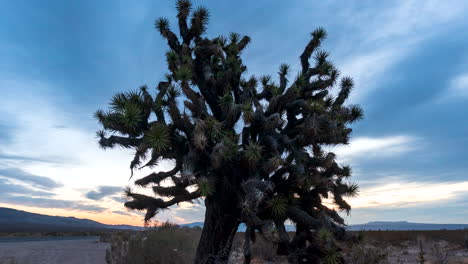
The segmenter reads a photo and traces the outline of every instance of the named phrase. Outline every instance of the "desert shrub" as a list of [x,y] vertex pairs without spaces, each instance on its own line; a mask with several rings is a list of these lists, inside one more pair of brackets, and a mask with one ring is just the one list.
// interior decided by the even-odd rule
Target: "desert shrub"
[[344,253],[345,263],[352,264],[385,264],[389,263],[387,259],[388,255],[386,250],[374,247],[367,245],[360,245],[360,244],[352,247],[350,251],[345,254]]
[[431,252],[434,258],[434,263],[437,264],[447,264],[451,253],[442,242],[433,242],[431,248]]
[[426,261],[425,257],[425,253],[423,249],[422,242],[422,240],[419,240],[419,251],[418,255],[417,260],[419,264],[424,264]]
[[[382,246],[387,245],[400,246],[400,243],[404,241],[412,241],[413,244],[423,237],[425,240],[432,241],[438,241],[443,240],[453,244],[465,246],[464,232],[462,232],[459,230],[429,230],[425,231],[419,230],[405,230],[403,231],[350,231],[351,234],[355,234],[359,232],[364,235],[364,240],[368,243],[377,243]],[[468,236],[467,241],[468,243]]]
[[468,248],[468,229],[466,232],[465,230],[464,239],[464,245],[467,250]]
[[136,232],[116,232],[110,239],[111,246],[106,253],[106,260],[108,264],[172,264],[189,263],[193,262],[194,257],[199,234],[196,230],[180,227],[176,225],[165,223],[163,225],[151,228],[146,231]]

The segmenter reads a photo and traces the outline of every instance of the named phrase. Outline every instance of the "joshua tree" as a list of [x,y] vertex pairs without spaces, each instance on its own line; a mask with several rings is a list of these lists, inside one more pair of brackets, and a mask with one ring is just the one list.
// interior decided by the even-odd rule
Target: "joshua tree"
[[[339,72],[328,59],[328,53],[319,48],[326,35],[325,29],[320,28],[315,30],[300,57],[301,70],[293,80],[289,76],[290,67],[286,64],[279,65],[278,80],[270,75],[245,77],[246,68],[240,55],[250,42],[250,37],[235,33],[210,39],[204,36],[210,12],[201,6],[193,10],[190,0],[177,0],[179,35],[170,30],[168,19],[158,18],[154,26],[167,41],[169,48],[166,54],[168,69],[166,79],[158,84],[155,94],[145,85],[136,91],[113,95],[109,111],[98,110],[95,115],[104,128],[98,134],[102,148],[122,147],[135,150],[135,155],[130,164],[131,171],[144,167],[156,167],[160,160],[171,160],[174,165],[172,170],[155,172],[135,181],[135,185],[152,188],[154,196],[143,195],[127,189],[128,201],[124,204],[129,209],[146,210],[145,221],[149,221],[161,210],[168,209],[179,203],[203,199],[206,209],[204,225],[194,263],[226,263],[231,248],[233,237],[240,223],[245,223],[247,227],[244,249],[247,264],[251,256],[250,243],[258,234],[268,236],[277,246],[277,254],[288,255],[291,262],[315,263],[320,259],[333,258],[339,261],[339,250],[333,241],[345,238],[344,222],[336,210],[349,212],[350,206],[343,198],[357,194],[357,186],[347,180],[351,173],[350,167],[337,165],[335,153],[325,151],[323,147],[347,144],[351,131],[350,124],[362,118],[364,112],[357,106],[344,104],[354,84],[350,77],[339,78]],[[295,223],[297,231],[291,239],[286,231],[284,222],[288,219]],[[334,210],[323,204],[323,199],[328,199]],[[331,87],[338,87],[335,95],[330,92]],[[324,240],[323,234],[333,234]]]

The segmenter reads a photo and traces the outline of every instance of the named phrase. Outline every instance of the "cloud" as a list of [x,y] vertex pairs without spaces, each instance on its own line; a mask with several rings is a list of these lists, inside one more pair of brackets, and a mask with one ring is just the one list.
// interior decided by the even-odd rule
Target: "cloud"
[[[446,25],[456,25],[455,22],[466,23],[463,18],[468,8],[468,4],[463,1],[426,1],[422,4],[418,0],[385,1],[384,4],[366,5],[362,6],[354,4],[347,8],[342,8],[338,15],[342,21],[347,21],[346,30],[355,32],[351,35],[347,34],[346,39],[341,41],[336,53],[340,55],[341,61],[337,61],[343,73],[355,78],[356,88],[349,98],[351,102],[361,102],[366,95],[393,76],[390,72],[394,66],[412,54],[428,39],[432,38],[445,31],[452,29]],[[356,45],[349,45],[350,41]]]
[[461,194],[468,192],[468,181],[458,182],[440,182],[436,183],[432,182],[418,182],[400,181],[393,183],[384,183],[387,182],[393,182],[396,180],[392,179],[390,180],[382,180],[378,187],[371,187],[361,191],[360,195],[358,197],[350,199],[350,203],[353,208],[357,208],[378,207],[382,208],[387,207],[409,207],[429,203],[435,203],[446,202],[450,200],[455,199]]
[[374,12],[373,17],[375,23],[369,24],[366,28],[365,33],[369,36],[370,40],[383,40],[399,38],[409,38],[414,37],[415,32],[426,35],[434,33],[438,29],[445,27],[449,23],[459,18],[464,16],[464,12],[468,5],[463,1],[454,0],[442,1],[432,0],[426,1],[422,4],[417,0],[400,0],[389,4],[382,12]]
[[39,197],[39,198],[24,196],[14,195],[10,195],[0,194],[0,201],[7,204],[28,206],[32,207],[47,208],[56,208],[74,210],[92,212],[102,212],[106,210],[106,208],[99,206],[88,204],[84,204],[78,201],[62,200],[50,198],[43,198]]
[[46,189],[50,189],[57,188],[63,186],[63,185],[47,177],[34,175],[26,172],[20,169],[14,168],[2,168],[4,169],[0,169],[0,176],[5,177],[11,179],[19,180],[23,182],[29,183],[36,187]]
[[[0,178],[0,193],[3,195],[17,195],[38,196],[51,196],[55,194],[48,192],[40,190],[36,190],[25,186],[13,183],[6,179]],[[2,200],[0,195],[0,202],[2,202]]]
[[109,186],[99,186],[97,191],[91,191],[86,194],[86,197],[89,199],[95,200],[99,200],[107,196],[110,196],[123,191],[123,188],[121,187]]
[[118,196],[113,196],[115,197],[109,197],[116,202],[121,203],[122,203],[122,204],[126,202],[126,199],[122,197]]
[[468,97],[468,73],[466,73],[457,76],[450,81],[450,84],[448,92],[448,97]]
[[35,157],[22,156],[18,155],[13,155],[5,154],[0,151],[0,160],[9,160],[24,161],[35,162],[54,163],[58,163],[62,161],[57,160],[47,159],[43,159]]
[[117,214],[121,215],[134,217],[135,215],[132,214],[128,212],[122,211],[112,211],[113,214]]
[[349,162],[353,160],[375,158],[386,158],[396,156],[410,151],[416,149],[416,138],[411,136],[403,135],[397,135],[399,136],[377,137],[374,138],[370,137],[357,137],[351,140],[349,146],[341,146],[332,148],[338,158],[342,162]]

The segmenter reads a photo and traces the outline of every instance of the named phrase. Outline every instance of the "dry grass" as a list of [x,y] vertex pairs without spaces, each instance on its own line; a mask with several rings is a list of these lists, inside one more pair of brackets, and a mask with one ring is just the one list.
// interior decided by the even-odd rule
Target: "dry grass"
[[0,259],[0,264],[29,264],[29,262],[24,261],[17,259],[19,258],[12,257],[8,257],[10,258]]
[[[441,264],[455,264],[468,263],[468,251],[465,246],[468,231],[364,231],[359,233],[364,237],[360,244],[342,243],[343,251],[347,263],[356,264],[419,263],[418,260],[422,255],[426,263]],[[91,235],[100,235],[102,242],[110,242],[111,248],[107,254],[107,262],[111,264],[126,264],[193,263],[197,244],[201,233],[201,229],[194,229],[167,224],[144,232],[132,231],[120,231],[100,233]],[[286,257],[277,257],[275,246],[269,241],[265,241],[261,236],[257,236],[256,242],[252,244],[253,263],[287,263]],[[242,250],[244,233],[238,233],[235,238],[230,258],[230,263],[243,263],[243,255]],[[15,260],[0,260],[0,264],[15,264],[22,263]],[[45,235],[61,235],[49,233]]]
[[167,223],[160,226],[156,227],[144,232],[119,232],[115,233],[110,237],[104,237],[103,240],[109,240],[111,246],[106,255],[106,261],[110,264],[170,264],[189,263],[193,262],[194,257],[197,244],[200,233],[197,229],[185,228]]

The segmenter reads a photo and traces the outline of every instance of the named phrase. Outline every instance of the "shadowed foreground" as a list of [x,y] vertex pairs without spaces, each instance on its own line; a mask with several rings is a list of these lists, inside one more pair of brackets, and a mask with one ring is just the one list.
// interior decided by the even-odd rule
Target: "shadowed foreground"
[[[88,264],[105,264],[107,258],[108,264],[176,264],[193,263],[198,239],[201,233],[201,229],[181,227],[166,224],[156,228],[142,232],[129,231],[109,232],[100,234],[101,242],[97,243],[96,237],[79,240],[70,240],[38,241],[0,243],[0,264],[41,264],[45,263],[50,264],[64,263],[69,264],[81,263]],[[353,232],[361,237],[360,242],[354,243],[345,242],[341,246],[347,264],[390,264],[394,263],[403,264],[419,264],[422,256],[424,263],[464,264],[468,262],[468,232],[464,230],[436,230],[432,231],[375,231]],[[276,255],[272,244],[259,238],[252,245],[252,263],[277,264],[288,264],[287,258]],[[245,263],[242,251],[244,243],[244,233],[239,233],[234,238],[233,249],[229,258],[229,264]],[[11,234],[9,238],[24,239],[19,235]],[[16,262],[11,262],[11,257],[15,257]]]
[[[419,264],[422,256],[425,264],[464,264],[468,263],[468,232],[463,230],[435,230],[431,231],[375,231],[351,232],[360,237],[359,242],[342,242],[340,246],[344,251],[334,253],[342,255],[346,264]],[[200,229],[172,226],[167,223],[163,225],[145,232],[116,232],[101,236],[101,240],[111,243],[112,249],[108,255],[110,264],[126,264],[159,263],[163,264],[193,263],[198,239],[201,233]],[[277,257],[274,244],[259,237],[252,245],[252,254],[251,263],[278,264],[284,264],[288,263],[287,257]],[[233,249],[229,257],[229,263],[236,264],[245,262],[242,250],[245,242],[243,233],[237,233],[233,242]],[[334,238],[324,233],[318,233],[320,239],[328,240]],[[330,259],[329,263],[341,263]]]
[[82,240],[46,241],[20,242],[0,243],[0,263],[15,263],[10,261],[13,259],[17,261],[16,263],[24,264],[106,264],[105,257],[106,251],[109,246],[109,243],[99,243],[94,239],[84,239]]

